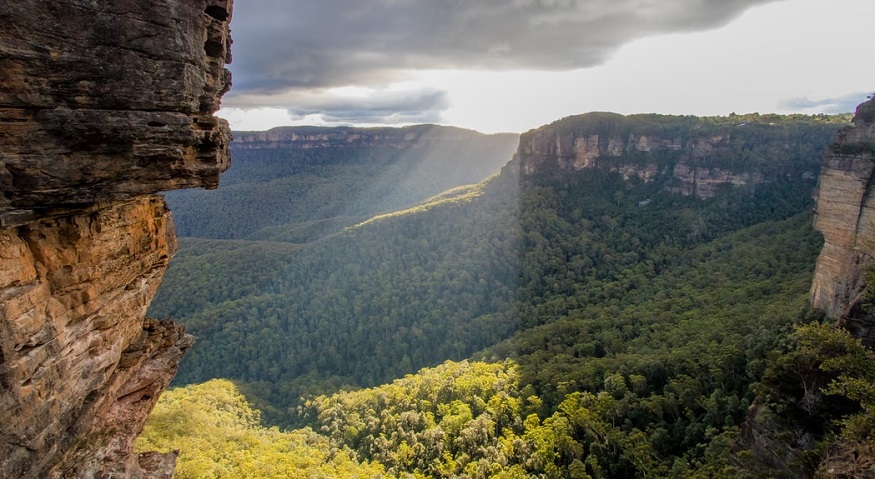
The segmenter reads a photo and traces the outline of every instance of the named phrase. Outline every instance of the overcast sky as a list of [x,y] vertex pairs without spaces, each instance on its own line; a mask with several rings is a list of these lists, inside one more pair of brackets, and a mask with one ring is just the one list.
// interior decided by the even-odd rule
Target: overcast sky
[[874,30],[875,0],[254,0],[236,1],[232,23],[234,88],[225,97],[221,115],[229,119],[234,130],[259,130],[282,125],[399,125],[415,123],[439,123],[490,132],[521,132],[569,115],[593,111],[720,115],[732,112],[829,113],[849,111],[875,91]]

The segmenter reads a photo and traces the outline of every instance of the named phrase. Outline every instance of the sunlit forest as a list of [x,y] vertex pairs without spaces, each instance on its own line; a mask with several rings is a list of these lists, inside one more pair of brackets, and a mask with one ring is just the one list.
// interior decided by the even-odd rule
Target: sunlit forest
[[[359,210],[354,214],[326,191],[348,191],[348,176],[335,186],[295,190],[294,206],[277,216],[285,203],[252,204],[218,222],[215,214],[199,231],[196,220],[181,220],[187,234],[149,314],[180,319],[199,340],[184,361],[175,385],[161,399],[137,447],[180,451],[177,477],[359,477],[464,478],[811,477],[835,452],[873,447],[875,363],[870,352],[808,308],[808,288],[822,240],[811,224],[816,173],[826,147],[848,117],[740,116],[721,118],[597,115],[566,118],[545,128],[623,136],[634,132],[682,139],[727,135],[730,146],[708,158],[707,167],[756,172],[767,180],[755,185],[726,187],[710,199],[681,194],[671,173],[645,181],[603,168],[565,169],[549,166],[521,175],[520,157],[506,158],[502,170],[474,185],[447,185],[443,194],[429,191],[411,208]],[[684,161],[681,150],[631,154],[618,160],[633,165],[673,166]],[[362,170],[359,163],[306,172],[312,181],[328,186],[338,169]],[[194,213],[201,198],[171,197]],[[281,152],[272,150],[270,162],[282,164]],[[811,388],[820,391],[812,408]],[[283,189],[264,176],[264,185]]]

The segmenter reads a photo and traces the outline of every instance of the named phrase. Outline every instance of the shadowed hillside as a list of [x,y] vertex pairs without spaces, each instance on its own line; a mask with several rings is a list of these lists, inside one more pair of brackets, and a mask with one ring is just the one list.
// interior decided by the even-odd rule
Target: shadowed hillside
[[174,211],[179,235],[184,237],[261,239],[274,241],[307,242],[377,214],[410,207],[430,197],[457,186],[477,183],[496,172],[510,159],[518,144],[518,134],[486,135],[463,129],[430,125],[421,125],[403,128],[301,127],[275,128],[267,132],[236,132],[231,148],[235,164],[223,177],[223,188],[216,191],[169,192],[166,199]]

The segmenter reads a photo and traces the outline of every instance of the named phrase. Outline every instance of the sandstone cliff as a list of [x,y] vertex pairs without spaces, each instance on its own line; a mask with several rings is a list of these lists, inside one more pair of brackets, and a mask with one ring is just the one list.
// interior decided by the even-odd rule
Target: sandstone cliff
[[832,317],[839,317],[849,312],[849,308],[858,300],[864,285],[866,269],[872,265],[872,258],[875,251],[875,174],[875,97],[857,107],[853,126],[842,130],[825,156],[818,190],[815,224],[815,228],[823,233],[825,244],[818,259],[811,291],[812,304]]
[[6,2],[0,14],[0,201],[0,477],[170,477],[174,456],[133,455],[130,448],[161,391],[167,386],[192,339],[173,323],[144,317],[176,245],[171,215],[156,191],[195,186],[216,187],[219,173],[229,165],[227,123],[212,116],[231,81],[224,64],[229,61],[231,0],[108,2],[92,0]]
[[[637,177],[645,181],[663,181],[667,190],[705,198],[712,197],[726,185],[751,187],[789,177],[816,178],[822,152],[838,127],[833,119],[825,118],[821,121],[766,115],[733,116],[722,118],[700,118],[683,116],[645,115],[624,116],[610,113],[592,113],[564,119],[522,135],[519,152],[521,172],[526,175],[548,172],[600,168],[618,172],[628,179]],[[810,145],[810,154],[800,154],[799,143]]]
[[223,66],[229,55],[230,38],[227,32],[230,0],[109,2],[82,0],[55,3],[47,0],[19,0],[5,3],[0,15],[0,126],[2,165],[0,169],[0,224],[9,225],[38,215],[35,210],[130,197],[162,190],[196,186],[216,187],[219,171],[227,167],[228,126],[212,116],[222,95],[230,86],[230,76]]

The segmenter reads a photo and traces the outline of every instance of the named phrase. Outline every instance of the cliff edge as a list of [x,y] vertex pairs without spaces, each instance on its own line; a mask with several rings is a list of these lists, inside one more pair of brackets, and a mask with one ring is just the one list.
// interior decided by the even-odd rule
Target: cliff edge
[[[813,180],[817,177],[823,152],[842,122],[840,117],[814,117],[748,114],[723,117],[703,117],[643,114],[623,116],[618,114],[597,112],[565,118],[544,127],[524,133],[521,137],[519,151],[521,174],[528,176],[542,174],[566,175],[570,172],[587,168],[597,168],[619,173],[628,180],[635,177],[646,182],[659,181],[665,190],[701,198],[715,197],[726,187],[742,187],[751,189],[788,178],[800,178]],[[804,151],[799,145],[804,145],[810,150]]]
[[131,447],[161,391],[167,387],[192,340],[178,324],[144,317],[176,245],[172,219],[163,199],[152,192],[189,187],[217,187],[219,173],[229,167],[230,132],[227,123],[213,116],[231,81],[224,64],[230,61],[231,0],[148,0],[133,2],[20,0],[5,3],[0,17],[0,201],[0,477],[32,478],[57,477],[170,477],[174,455],[133,455]]
[[831,317],[839,317],[846,314],[857,301],[864,288],[866,269],[872,265],[872,258],[875,251],[875,167],[875,97],[858,106],[854,119],[854,125],[842,130],[825,155],[818,187],[815,228],[823,233],[825,244],[818,259],[811,289],[811,297],[813,306],[824,311]]

